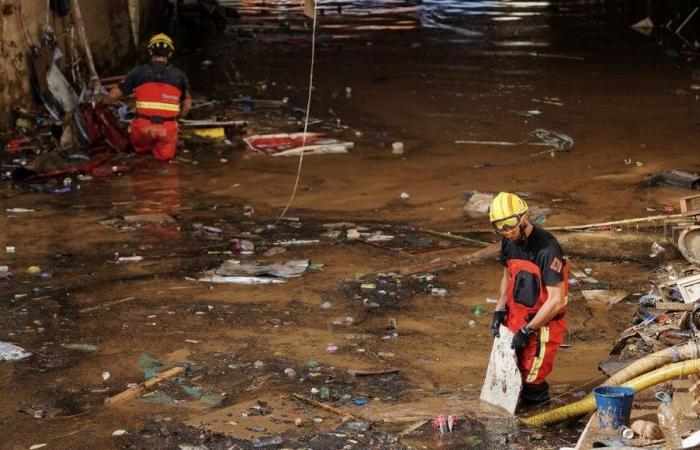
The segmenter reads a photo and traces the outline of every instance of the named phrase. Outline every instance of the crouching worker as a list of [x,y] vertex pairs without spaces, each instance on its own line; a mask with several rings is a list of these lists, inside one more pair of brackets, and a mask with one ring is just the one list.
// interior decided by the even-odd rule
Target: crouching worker
[[502,239],[500,260],[505,269],[500,285],[500,295],[494,314],[491,329],[493,336],[498,336],[501,323],[515,334],[510,346],[516,351],[518,365],[523,381],[523,389],[519,404],[526,406],[540,405],[549,401],[549,388],[545,379],[551,373],[555,354],[563,341],[567,324],[565,314],[568,297],[568,269],[561,247],[552,234],[533,225],[528,218],[528,208],[525,202],[515,194],[502,192],[495,197],[490,205],[489,216],[490,222]]
[[131,126],[130,143],[134,150],[139,153],[151,152],[156,160],[169,161],[175,156],[178,137],[178,118],[186,116],[190,110],[192,102],[186,75],[181,71],[170,64],[169,61],[174,51],[173,41],[166,34],[157,34],[147,43],[151,61],[134,69],[127,74],[123,83],[112,89],[108,96],[108,101],[113,101],[125,95],[129,95],[133,92],[136,98],[136,117]]

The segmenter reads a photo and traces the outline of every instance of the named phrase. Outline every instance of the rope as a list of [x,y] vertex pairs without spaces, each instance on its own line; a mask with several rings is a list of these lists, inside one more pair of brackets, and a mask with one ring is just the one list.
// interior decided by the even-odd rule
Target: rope
[[[314,10],[312,32],[311,60],[310,67],[309,82],[307,103],[302,142],[302,148],[305,147],[309,120],[313,85],[313,80],[315,60],[315,48],[317,17],[316,5],[314,3]],[[277,219],[277,221],[281,220],[285,215],[290,207],[295,197],[300,179],[304,155],[304,151],[301,151],[299,157],[297,173],[292,193],[284,209]]]

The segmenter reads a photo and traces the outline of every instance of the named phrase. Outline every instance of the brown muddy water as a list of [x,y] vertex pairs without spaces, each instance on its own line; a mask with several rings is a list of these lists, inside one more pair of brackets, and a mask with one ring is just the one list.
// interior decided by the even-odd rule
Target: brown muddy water
[[[0,449],[26,449],[46,442],[46,448],[177,448],[181,445],[252,449],[251,439],[284,433],[285,441],[268,448],[416,448],[557,447],[575,442],[580,423],[546,432],[524,430],[475,404],[491,346],[489,297],[496,297],[501,268],[491,260],[439,273],[435,277],[395,278],[389,270],[421,260],[422,253],[460,245],[415,230],[419,228],[473,232],[470,236],[493,241],[484,219],[463,219],[464,190],[526,192],[529,204],[551,209],[546,226],[583,223],[648,215],[687,193],[678,188],[642,188],[646,174],[665,169],[700,170],[697,148],[699,133],[698,102],[688,64],[657,47],[654,39],[628,29],[634,14],[620,15],[587,2],[427,1],[320,2],[311,129],[356,143],[349,154],[305,157],[298,193],[288,216],[300,219],[277,221],[294,185],[298,160],[253,154],[232,134],[233,147],[183,141],[175,163],[164,166],[141,164],[124,176],[73,182],[74,192],[55,196],[3,187],[3,208],[29,208],[35,211],[1,216],[2,242],[16,250],[1,257],[15,277],[3,283],[0,340],[15,343],[35,354],[22,361],[0,363]],[[221,116],[249,120],[249,134],[298,131],[306,98],[311,43],[309,26],[296,2],[232,1],[242,15],[218,35],[193,27],[177,31],[178,64],[188,71],[195,95],[220,102],[194,111],[193,117]],[[597,365],[632,316],[634,300],[611,307],[587,303],[574,291],[570,307],[568,346],[560,350],[550,382],[567,402],[599,376]],[[591,268],[596,279],[632,293],[648,291],[651,270],[661,262],[648,256],[651,243],[662,236],[629,230],[612,238],[561,237],[576,269]],[[221,264],[236,237],[253,241],[255,254],[232,256],[243,261],[285,261],[303,258],[323,265],[281,285],[208,285],[192,280]],[[395,437],[408,423],[384,423],[365,433],[346,428],[333,414],[289,400],[291,391],[308,395],[329,386],[331,403],[368,416],[423,409],[435,414],[459,411],[458,432],[445,438],[433,433],[429,423],[408,436]],[[185,377],[161,385],[156,393],[119,407],[105,407],[102,400],[144,379],[144,372],[185,362],[190,370]],[[542,147],[456,144],[457,140],[524,142],[537,127],[568,134],[576,142],[568,154],[537,154]],[[324,223],[351,222],[396,239],[369,245],[330,235]],[[171,213],[175,223],[116,228],[99,225],[98,220],[147,213]],[[242,417],[236,404],[265,400],[278,420],[260,419]],[[287,107],[244,110],[232,98],[287,99]],[[358,378],[347,375],[347,369],[400,368],[399,374]],[[281,240],[320,240],[270,256],[262,255]],[[116,256],[144,256],[141,262],[114,264]],[[368,406],[351,406],[350,398],[369,397]],[[383,339],[393,318],[398,338]],[[392,154],[393,142],[403,142],[405,154]],[[202,225],[220,228],[222,233],[202,233]],[[203,432],[196,426],[219,412]],[[39,266],[45,275],[26,273],[29,266]],[[677,256],[670,251],[660,257],[670,262]],[[286,368],[294,369],[298,377],[287,378]],[[77,349],[70,344],[87,344],[97,347]],[[430,293],[444,287],[445,297]],[[369,310],[363,300],[380,305]],[[485,314],[471,312],[479,304]]]

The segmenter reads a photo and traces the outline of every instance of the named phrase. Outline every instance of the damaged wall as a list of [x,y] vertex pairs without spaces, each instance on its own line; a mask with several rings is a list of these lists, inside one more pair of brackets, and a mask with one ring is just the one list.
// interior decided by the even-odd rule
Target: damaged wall
[[[70,82],[74,82],[69,65],[74,55],[71,44],[77,49],[78,57],[82,59],[82,48],[72,13],[61,17],[58,13],[59,8],[49,10],[47,0],[11,0],[2,2],[0,30],[0,57],[2,61],[0,79],[0,124],[5,125],[13,118],[13,110],[19,106],[29,109],[41,110],[33,96],[30,81],[29,47],[41,41],[43,27],[48,24],[54,29],[62,56],[58,64]],[[81,0],[80,5],[88,39],[92,50],[98,72],[103,77],[113,75],[114,71],[122,67],[127,59],[135,54],[135,38],[158,23],[166,0]],[[133,33],[132,16],[135,20],[138,33]],[[69,2],[51,0],[52,5],[64,4]]]

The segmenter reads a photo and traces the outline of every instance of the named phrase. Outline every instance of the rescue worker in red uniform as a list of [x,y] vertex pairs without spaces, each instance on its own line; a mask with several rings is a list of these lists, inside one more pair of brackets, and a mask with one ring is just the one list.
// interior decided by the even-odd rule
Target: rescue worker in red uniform
[[139,153],[151,152],[156,160],[165,161],[171,160],[175,155],[178,136],[178,118],[186,116],[191,108],[192,103],[187,79],[184,73],[170,64],[169,60],[174,52],[174,43],[166,34],[157,34],[148,42],[148,49],[151,59],[149,63],[135,68],[126,75],[125,80],[110,92],[108,98],[112,101],[133,92],[136,98],[136,118],[131,125],[130,142],[134,150]]
[[515,194],[502,192],[495,197],[490,205],[489,220],[502,238],[500,262],[505,267],[500,285],[500,296],[494,312],[491,328],[493,336],[498,336],[501,323],[515,334],[510,345],[516,353],[523,384],[520,403],[525,406],[540,405],[549,401],[549,388],[545,379],[552,372],[554,356],[564,339],[567,324],[565,314],[568,297],[568,269],[561,247],[551,233],[535,226],[529,221],[527,204]]

